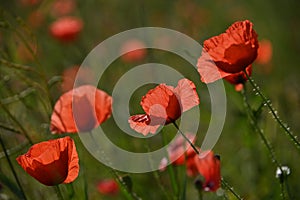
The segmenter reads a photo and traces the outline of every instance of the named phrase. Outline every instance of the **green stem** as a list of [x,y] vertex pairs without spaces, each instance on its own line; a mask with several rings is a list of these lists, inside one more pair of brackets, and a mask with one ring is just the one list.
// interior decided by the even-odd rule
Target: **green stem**
[[[169,200],[170,198],[170,196],[165,189],[162,184],[160,178],[159,174],[157,170],[154,170],[153,173],[155,179],[157,184],[159,187],[162,193],[164,194],[165,198]],[[153,160],[151,156],[150,155],[149,163],[150,161],[151,168],[155,169],[154,168],[155,166],[153,164]],[[151,152],[150,147],[148,142],[146,143],[147,147],[147,151],[150,152]]]
[[203,200],[203,194],[202,190],[199,190],[198,188],[198,200]]
[[[42,65],[34,51],[28,42],[28,41],[20,32],[20,31],[15,28],[11,28],[12,32],[13,30],[19,38],[25,45],[27,49],[28,49],[30,53],[33,57],[38,66],[40,71],[38,72],[37,70],[37,73],[39,73],[41,78],[42,78],[43,85],[46,92],[47,97],[52,107],[54,104],[54,103],[51,97],[50,91],[48,86],[47,83],[47,78],[45,74],[44,67],[43,69]],[[17,17],[17,21],[19,24],[22,23],[21,25],[24,25],[21,20],[21,18]]]
[[234,191],[236,190],[233,189],[233,187],[231,187],[222,177],[221,180],[223,187],[232,193],[236,198],[236,199],[241,200],[242,200],[242,199],[238,193]]
[[[282,170],[282,165],[281,165],[276,157],[275,152],[273,147],[265,136],[262,129],[258,126],[258,122],[254,112],[250,105],[248,101],[247,96],[244,89],[241,92],[242,98],[243,96],[244,106],[248,114],[248,116],[250,120],[250,124],[251,124],[253,129],[258,133],[261,139],[269,152],[272,162],[274,162],[275,163],[277,168],[279,168],[282,174],[285,172]],[[281,192],[281,196],[285,199],[284,191],[282,190],[284,187],[283,183],[280,182]]]
[[[248,115],[250,119],[250,123],[255,131],[258,133],[270,154],[272,160],[281,170],[281,165],[278,161],[275,155],[275,153],[274,149],[270,143],[265,136],[262,130],[262,129],[259,128],[257,119],[254,114],[252,109],[248,101],[247,97],[245,93],[245,92],[244,88],[241,92],[243,99],[245,108],[247,111]],[[281,172],[283,173],[282,169]]]
[[282,199],[286,199],[285,190],[284,185],[285,184],[281,183],[280,184],[281,195]]
[[42,74],[37,71],[33,68],[32,67],[20,64],[11,62],[2,58],[0,58],[0,63],[4,65],[2,66],[5,66],[11,68],[25,71],[30,72],[36,73],[38,76],[42,76]]
[[59,185],[55,185],[54,187],[56,191],[58,199],[60,200],[64,200],[63,196],[59,187]]
[[67,184],[66,184],[68,192],[68,199],[72,199],[71,200],[74,198],[75,193],[72,181],[71,183]]
[[13,166],[8,154],[7,153],[5,145],[2,139],[1,134],[0,135],[0,140],[1,146],[4,152],[4,153],[9,165],[15,179],[24,199],[25,200],[27,200],[25,193],[20,182],[16,172]]
[[184,138],[191,146],[196,153],[199,154],[200,153],[194,145],[185,135],[179,128],[177,124],[175,124],[177,123],[173,121],[172,124],[173,122],[173,124],[180,133]]
[[21,124],[10,112],[1,102],[0,100],[0,105],[2,108],[7,114],[11,119],[20,129],[23,134],[27,139],[32,146],[33,144],[33,143],[27,132],[23,127]]
[[21,132],[13,127],[6,124],[2,122],[0,122],[0,128],[5,129],[5,130],[19,134],[23,134]]
[[[122,179],[117,171],[111,168],[108,169],[110,169],[110,173],[114,176],[115,180],[118,182],[121,189],[121,191],[127,200],[133,200],[138,199],[134,193],[129,191],[128,190],[128,189],[125,182]],[[110,159],[107,156],[104,151],[100,149],[100,148],[96,142],[97,141],[94,137],[92,132],[90,130],[89,133],[88,133],[92,139],[93,142],[94,140],[94,145],[99,149],[99,153],[100,151],[104,160],[105,158],[106,162],[107,163],[111,163]]]
[[[174,193],[175,194],[175,198],[178,199],[179,193],[178,182],[175,175],[174,170],[174,166],[172,164],[167,166],[167,171],[171,181],[171,185]],[[162,133],[161,135],[162,135],[163,146],[164,146],[168,143],[167,142],[165,134]],[[169,157],[170,156],[167,156],[168,162],[170,162]]]
[[293,134],[290,130],[289,126],[285,125],[279,117],[276,110],[273,107],[271,102],[261,91],[258,86],[252,78],[247,73],[245,69],[244,72],[253,88],[254,88],[254,91],[262,98],[263,102],[269,109],[271,113],[276,121],[285,132],[291,139],[299,150],[300,148],[300,143],[297,139],[297,137],[293,135]]

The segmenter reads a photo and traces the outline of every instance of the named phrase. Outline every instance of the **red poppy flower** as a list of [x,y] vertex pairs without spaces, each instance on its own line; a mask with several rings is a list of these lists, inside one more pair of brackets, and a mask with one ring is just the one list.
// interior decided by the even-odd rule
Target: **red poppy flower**
[[[197,154],[187,141],[182,137],[184,136],[179,135],[175,140],[175,141],[168,146],[167,150],[169,158],[169,160],[174,166],[181,165],[187,164],[187,174],[190,176],[194,176],[199,173],[198,172],[194,164],[194,156]],[[167,158],[163,158],[160,164],[159,168],[162,172],[163,171],[165,170],[167,166],[168,160]],[[195,137],[195,135],[188,133],[187,132],[186,137],[193,143],[194,143]]]
[[62,183],[68,183],[72,182],[77,178],[79,170],[78,157],[74,141],[69,137],[67,137],[51,140],[44,142],[38,143],[33,145],[26,154],[18,156],[16,160],[26,172],[37,180],[41,183],[45,185],[50,186],[56,185]]
[[76,7],[76,2],[73,0],[57,0],[53,3],[52,7],[51,12],[53,16],[58,17],[62,16],[67,15],[74,11]]
[[65,69],[62,74],[63,81],[61,85],[61,88],[63,92],[66,92],[74,88],[74,83],[76,78],[77,84],[82,85],[87,84],[91,84],[95,79],[94,74],[90,68],[85,67],[81,67],[81,73],[79,74],[77,74],[80,67],[80,66],[75,65],[75,66]]
[[102,180],[97,184],[97,188],[98,190],[101,194],[110,195],[114,195],[118,193],[119,191],[119,187],[117,183],[114,179],[104,179],[106,180]]
[[238,73],[244,70],[248,66],[256,59],[258,46],[257,35],[253,28],[253,25],[250,21],[247,20],[236,22],[227,29],[226,32],[214,37],[204,41],[203,50],[197,64],[198,70],[201,76],[201,80],[206,83],[210,83],[230,75],[234,73]]
[[220,162],[219,157],[215,156],[213,152],[211,151],[204,151],[194,157],[194,162],[199,174],[204,177],[204,181],[202,183],[202,187],[204,191],[215,191],[220,187],[221,183],[220,164]]
[[[248,80],[248,79],[244,72],[243,71],[241,72],[235,73],[228,76],[224,77],[225,80],[234,85],[235,85],[236,92],[237,91],[241,91],[243,88],[244,83]],[[252,67],[251,65],[246,68],[247,75],[248,73],[249,77],[252,73]]]
[[272,44],[269,40],[265,39],[260,41],[259,42],[258,55],[256,61],[257,63],[262,64],[262,65],[267,64],[271,61],[272,57]]
[[53,37],[63,42],[67,42],[75,40],[81,31],[83,27],[83,23],[79,18],[67,16],[68,17],[63,17],[57,20],[50,25],[50,32]]
[[176,88],[162,84],[151,90],[142,98],[141,105],[146,114],[142,114],[131,116],[128,121],[131,128],[140,133],[146,135],[150,133],[154,134],[160,125],[168,124],[173,122],[181,116],[181,113],[186,111],[199,104],[199,100],[194,83],[187,79],[180,79]]
[[[98,126],[111,116],[111,112],[112,98],[104,92],[90,85],[85,85],[74,89],[62,95],[56,103],[51,118],[51,124],[50,129],[52,133],[78,132],[83,131],[89,131]],[[75,114],[76,118],[73,118]]]
[[[141,41],[136,39],[132,39],[127,41],[122,45],[120,52],[121,50],[122,57],[121,55],[121,59],[125,62],[134,62],[139,61],[145,58],[147,52],[145,46],[145,44]],[[124,52],[128,52],[129,53],[127,53]]]

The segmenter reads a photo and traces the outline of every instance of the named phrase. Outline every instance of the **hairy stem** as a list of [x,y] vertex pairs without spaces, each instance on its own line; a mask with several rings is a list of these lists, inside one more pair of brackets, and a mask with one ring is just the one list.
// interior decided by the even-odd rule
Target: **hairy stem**
[[300,150],[300,143],[297,139],[297,138],[290,130],[289,126],[288,126],[284,123],[282,121],[279,117],[276,110],[274,109],[270,100],[263,94],[259,88],[259,87],[252,78],[253,77],[250,77],[246,71],[245,69],[244,72],[248,79],[250,84],[251,84],[254,89],[255,92],[260,96],[263,101],[263,102],[268,108],[276,121],[279,125],[290,138],[294,143],[299,150]]

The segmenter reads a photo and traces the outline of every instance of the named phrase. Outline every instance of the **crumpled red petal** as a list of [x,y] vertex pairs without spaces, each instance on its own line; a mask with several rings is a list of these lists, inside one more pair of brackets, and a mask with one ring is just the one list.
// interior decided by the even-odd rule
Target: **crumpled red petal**
[[175,93],[181,105],[182,112],[184,112],[190,109],[195,106],[199,105],[200,101],[197,93],[195,84],[191,81],[187,79],[180,79],[177,86],[174,90]]
[[135,115],[130,117],[128,121],[129,124],[131,128],[137,132],[138,132],[144,135],[145,136],[149,134],[149,133],[154,134],[155,134],[158,128],[159,128],[161,124],[159,123],[151,122],[150,116],[146,114],[141,114],[139,115]]
[[131,128],[140,133],[146,135],[150,133],[154,134],[157,130],[160,125],[165,125],[173,122],[178,119],[181,115],[181,113],[199,104],[199,98],[197,94],[195,85],[191,81],[187,79],[182,79],[178,82],[178,86],[174,89],[172,86],[168,86],[164,84],[161,84],[151,90],[142,98],[141,105],[146,114],[142,115],[131,116],[128,121]]
[[202,54],[197,63],[198,70],[201,76],[201,80],[206,83],[210,83],[215,81],[226,76],[231,73],[237,73],[242,71],[248,66],[255,60],[257,56],[258,44],[257,35],[253,28],[253,24],[248,20],[236,22],[229,27],[226,32],[214,37],[204,41]]
[[72,182],[77,178],[79,171],[79,160],[74,141],[68,136],[67,137],[51,140],[44,142],[38,143],[32,146],[26,154],[19,156],[16,160],[27,173],[43,184],[49,186],[55,185],[63,183],[68,183]]

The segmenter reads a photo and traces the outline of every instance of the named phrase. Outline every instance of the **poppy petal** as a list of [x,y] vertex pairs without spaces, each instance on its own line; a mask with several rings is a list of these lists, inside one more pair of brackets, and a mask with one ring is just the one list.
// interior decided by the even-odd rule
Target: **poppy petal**
[[144,135],[145,137],[148,133],[155,134],[160,125],[161,124],[157,123],[151,122],[150,116],[146,114],[141,114],[139,115],[135,115],[130,117],[128,121],[129,124],[131,128],[137,132],[138,132]]
[[19,156],[16,160],[27,173],[43,184],[50,186],[55,185],[62,183],[68,183],[73,181],[77,178],[79,170],[78,160],[79,161],[74,141],[68,136],[67,137],[51,140],[35,144],[29,150],[26,154]]
[[[247,77],[243,71],[241,72],[235,73],[225,77],[224,79],[230,83],[234,85],[246,83],[245,82],[248,80]],[[252,71],[252,67],[250,64],[246,69],[248,75],[251,76]]]
[[205,179],[203,183],[202,184],[204,190],[207,191],[215,191],[220,187],[221,183],[220,164],[220,160],[216,157],[212,151],[204,151],[194,157],[194,161],[198,171]]
[[114,195],[118,193],[119,191],[119,187],[117,183],[114,179],[103,179],[105,180],[101,180],[97,185],[97,187],[98,191],[102,194],[109,195]]
[[52,36],[58,40],[62,42],[69,42],[75,40],[81,31],[83,27],[83,23],[81,19],[75,17],[65,16],[67,17],[62,17],[58,19],[50,25],[49,29]]
[[209,83],[225,77],[230,74],[235,73],[241,72],[255,60],[257,56],[258,44],[257,35],[253,28],[253,24],[248,20],[236,22],[229,27],[226,32],[214,37],[204,41],[202,54],[197,63],[198,70],[201,76],[201,80],[206,83]]
[[104,92],[92,86],[88,85],[84,85],[74,89],[62,95],[56,103],[51,118],[51,124],[50,129],[52,133],[58,133],[87,131],[91,130],[98,126],[110,117],[112,111],[111,108],[112,100],[110,96]]
[[205,83],[211,83],[230,75],[232,74],[223,71],[219,68],[216,65],[213,60],[208,53],[203,50],[201,56],[198,60],[197,65],[198,71],[201,76],[201,81]]
[[[159,85],[153,89],[152,89],[142,98],[141,105],[146,114],[150,115],[150,110],[152,106],[156,105],[160,105],[162,107],[160,108],[164,108],[168,107],[170,96],[174,95],[173,91],[168,87],[165,84],[161,84]],[[167,118],[167,116],[165,110],[165,109],[154,109],[159,112],[157,113],[153,113],[155,116],[163,118]]]
[[77,153],[75,144],[73,140],[72,141],[72,145],[69,145],[68,152],[69,156],[68,165],[68,175],[66,179],[65,179],[63,183],[70,183],[74,181],[77,177],[79,172],[79,167],[78,162],[79,164],[79,158]]
[[193,82],[187,79],[180,79],[177,86],[174,90],[175,93],[178,98],[182,108],[182,112],[184,112],[188,110],[197,105],[199,105],[200,101],[198,95],[196,91],[196,87]]
[[181,114],[181,109],[179,101],[175,93],[174,92],[174,88],[171,86],[166,86],[165,84],[161,84],[156,87],[148,92],[142,99],[141,104],[146,114],[147,114],[154,118],[159,119],[165,119],[165,121],[160,121],[166,123],[161,123],[161,125],[167,124],[177,119]]

